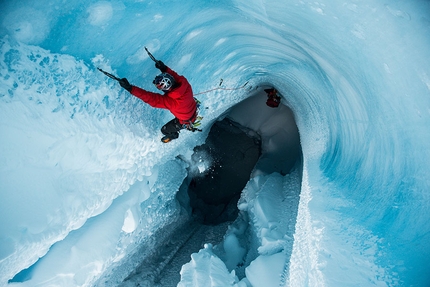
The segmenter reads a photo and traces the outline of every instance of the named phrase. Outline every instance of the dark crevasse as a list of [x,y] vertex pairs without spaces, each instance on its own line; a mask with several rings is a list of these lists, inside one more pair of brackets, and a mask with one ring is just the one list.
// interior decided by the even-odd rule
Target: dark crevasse
[[[199,251],[207,242],[215,245],[220,243],[228,227],[236,218],[238,214],[237,203],[240,197],[241,192],[250,178],[251,173],[261,153],[261,142],[258,134],[224,117],[224,119],[213,124],[206,140],[205,144],[196,147],[189,163],[188,176],[184,181],[177,194],[177,198],[185,212],[190,216],[188,221],[179,226],[172,227],[168,225],[157,233],[156,248],[149,252],[143,247],[141,263],[123,281],[124,287],[128,284],[137,284],[134,286],[174,286],[180,281],[180,268],[190,260],[190,255]],[[179,157],[182,161],[186,159]]]
[[190,170],[188,179],[189,183],[188,188],[188,193],[195,218],[205,224],[217,224],[226,221],[234,220],[237,215],[237,210],[236,205],[242,191],[246,184],[250,178],[250,174],[258,160],[261,153],[261,141],[259,135],[251,130],[247,129],[227,118],[214,123],[204,145],[195,147],[192,157],[193,164]]
[[204,144],[194,148],[194,153],[191,158],[188,178],[186,179],[191,206],[196,219],[206,224],[215,224],[234,219],[238,212],[236,205],[243,189],[251,178],[260,174],[269,174],[275,172],[285,175],[301,164],[301,151],[299,134],[292,110],[283,104],[275,107],[269,105],[267,89],[258,88],[250,97],[234,106],[224,114],[224,117],[214,123]]

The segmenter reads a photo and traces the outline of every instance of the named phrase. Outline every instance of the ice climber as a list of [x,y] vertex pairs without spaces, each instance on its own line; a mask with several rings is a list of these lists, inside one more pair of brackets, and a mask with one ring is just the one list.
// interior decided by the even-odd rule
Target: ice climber
[[197,118],[197,103],[193,96],[192,87],[184,76],[179,75],[174,71],[165,65],[162,61],[156,60],[155,63],[155,67],[161,71],[161,74],[157,75],[153,81],[153,83],[159,90],[163,91],[164,95],[147,91],[136,86],[131,85],[125,77],[119,80],[120,85],[136,97],[153,107],[158,108],[167,109],[176,117],[161,127],[161,131],[164,135],[161,140],[162,142],[166,143],[179,137],[179,131],[185,128],[192,131],[196,130],[194,124]]

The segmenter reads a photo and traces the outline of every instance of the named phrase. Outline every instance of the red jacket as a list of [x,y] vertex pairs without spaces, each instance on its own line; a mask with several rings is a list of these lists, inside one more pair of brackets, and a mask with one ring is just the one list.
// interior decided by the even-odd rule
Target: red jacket
[[182,125],[190,121],[193,122],[196,117],[196,112],[197,106],[193,94],[191,86],[185,77],[179,75],[168,67],[166,73],[170,74],[176,80],[176,87],[163,95],[156,93],[150,92],[135,86],[132,86],[131,94],[137,97],[153,107],[167,109],[178,119]]

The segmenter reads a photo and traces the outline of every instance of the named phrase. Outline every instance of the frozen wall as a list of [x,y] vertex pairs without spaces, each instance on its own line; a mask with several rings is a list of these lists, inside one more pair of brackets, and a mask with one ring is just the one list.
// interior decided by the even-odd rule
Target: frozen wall
[[[430,280],[428,273],[430,252],[429,179],[427,168],[430,157],[429,139],[430,109],[430,7],[427,1],[318,1],[213,1],[203,4],[199,1],[26,1],[1,1],[0,26],[0,163],[0,281],[3,285],[16,274],[42,258],[27,274],[31,279],[17,285],[49,284],[67,286],[88,286],[114,262],[119,261],[156,230],[179,217],[174,195],[185,175],[184,166],[173,158],[179,154],[188,155],[194,146],[203,142],[205,134],[182,134],[179,141],[161,146],[159,128],[172,117],[169,113],[151,109],[129,95],[94,68],[100,67],[127,78],[134,84],[149,88],[156,71],[142,48],[146,45],[156,56],[190,80],[196,94],[217,87],[221,77],[225,88],[239,87],[248,80],[250,87],[269,82],[284,94],[284,101],[293,111],[299,128],[304,160],[303,180],[292,253],[289,265],[287,286],[394,286],[426,286]],[[204,127],[234,104],[247,97],[248,91],[242,89],[231,91],[218,90],[198,96],[206,105]]]

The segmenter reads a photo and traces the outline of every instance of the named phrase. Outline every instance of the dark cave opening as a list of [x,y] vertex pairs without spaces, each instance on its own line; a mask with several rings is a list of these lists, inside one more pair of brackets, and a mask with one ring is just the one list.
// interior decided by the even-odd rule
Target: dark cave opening
[[[261,154],[261,139],[259,135],[251,130],[244,127],[228,118],[224,118],[223,120],[215,122],[211,129],[204,145],[195,147],[192,157],[192,167],[189,172],[188,181],[188,195],[190,199],[190,204],[194,218],[204,224],[218,224],[227,221],[232,221],[237,217],[238,211],[236,207],[238,201],[240,197],[241,192],[250,178],[250,175]],[[209,164],[211,165],[202,167],[199,163]]]
[[229,221],[234,221],[238,214],[237,203],[246,184],[254,176],[276,172],[286,175],[301,164],[302,156],[299,133],[292,110],[282,103],[277,105],[269,104],[269,89],[260,88],[253,95],[229,109],[220,119],[213,124],[204,145],[195,147],[188,170],[188,176],[185,180],[182,193],[186,191],[194,220],[204,224],[214,225]]

